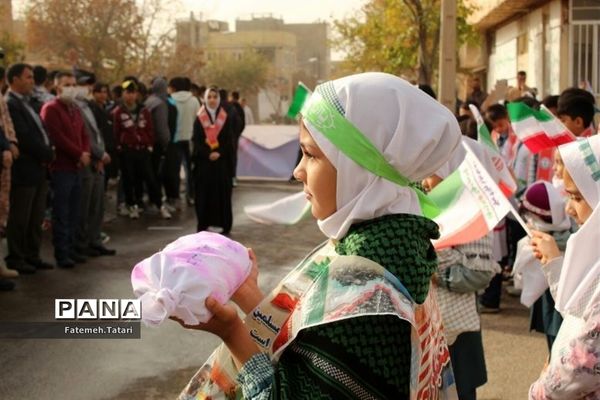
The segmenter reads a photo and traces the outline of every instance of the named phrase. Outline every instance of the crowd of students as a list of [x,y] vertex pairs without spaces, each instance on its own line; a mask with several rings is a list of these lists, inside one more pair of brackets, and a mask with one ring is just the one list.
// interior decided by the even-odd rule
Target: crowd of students
[[[478,138],[477,124],[469,106],[474,106],[479,109],[496,145],[517,183],[517,189],[511,200],[533,231],[533,238],[527,237],[524,229],[510,213],[485,239],[438,251],[440,266],[435,279],[439,285],[438,298],[444,322],[460,399],[476,399],[476,389],[487,381],[479,318],[475,306],[483,313],[500,313],[501,296],[504,291],[519,296],[525,290],[530,297],[530,272],[521,275],[529,266],[550,275],[550,269],[542,266],[559,257],[567,251],[569,238],[586,220],[576,203],[590,201],[582,196],[571,176],[582,171],[566,171],[562,157],[563,149],[553,148],[533,154],[514,132],[507,106],[511,102],[521,102],[536,110],[543,106],[558,118],[575,137],[586,141],[593,136],[596,144],[598,139],[594,119],[597,110],[594,95],[583,88],[568,88],[559,95],[546,96],[542,101],[537,100],[535,91],[526,85],[526,73],[522,71],[518,73],[517,86],[509,88],[506,97],[500,101],[489,101],[477,78],[473,79],[471,93],[460,108],[459,121],[462,133],[473,140]],[[596,339],[586,340],[587,335],[598,334],[597,304],[588,303],[587,313],[594,318],[583,321],[581,312],[577,316],[578,325],[561,328],[563,320],[572,314],[555,305],[558,276],[564,281],[578,279],[555,271],[561,267],[555,267],[554,274],[548,278],[550,288],[524,303],[530,307],[531,318],[530,329],[546,334],[550,357],[548,366],[531,389],[530,399],[566,399],[595,398],[600,392],[600,382],[594,369],[583,368],[578,361],[564,357],[574,357],[577,351],[589,358],[600,350]],[[589,273],[585,285],[590,284],[588,295],[594,292],[598,278]],[[431,178],[422,183],[430,188],[446,177],[442,172],[432,185]],[[503,291],[503,281],[512,281],[514,277],[519,283],[515,286],[507,286]],[[587,158],[600,156],[595,146]],[[550,256],[546,248],[550,242],[554,244]],[[563,337],[562,342],[555,346],[556,336]],[[580,239],[588,242],[593,247],[593,238]],[[577,347],[567,341],[579,339]],[[592,383],[594,373],[597,381]]]
[[185,189],[188,205],[195,205],[199,230],[220,226],[226,235],[232,227],[231,189],[235,182],[237,143],[248,119],[253,123],[252,112],[238,93],[195,85],[187,77],[155,78],[148,86],[132,75],[113,87],[98,81],[93,73],[81,70],[48,72],[44,67],[18,63],[0,71],[0,150],[2,154],[2,170],[0,174],[0,228],[7,241],[8,253],[0,269],[0,290],[12,290],[18,274],[30,274],[39,269],[53,269],[54,264],[41,259],[42,225],[50,212],[55,264],[62,268],[71,268],[91,257],[116,255],[116,251],[106,247],[107,237],[102,231],[105,208],[105,192],[109,179],[118,178],[117,195],[118,215],[138,220],[141,214],[168,219],[181,208],[180,200],[181,170],[185,169]]

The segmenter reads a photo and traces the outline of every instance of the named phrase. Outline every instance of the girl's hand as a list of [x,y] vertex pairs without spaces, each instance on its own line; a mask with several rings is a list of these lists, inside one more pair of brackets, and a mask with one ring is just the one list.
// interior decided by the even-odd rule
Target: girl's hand
[[236,309],[230,305],[221,305],[218,301],[211,297],[208,297],[205,303],[206,307],[214,316],[207,322],[196,325],[186,325],[181,319],[174,317],[169,317],[185,328],[209,332],[216,335],[221,338],[224,342],[228,342],[234,332],[236,327],[241,326],[243,327],[243,323],[239,317]]
[[559,250],[555,240],[552,236],[546,233],[534,230],[532,232],[533,235],[530,242],[531,246],[532,246],[534,255],[545,265],[546,264],[553,259],[560,256],[561,254],[560,250]]
[[211,161],[215,161],[220,158],[220,153],[216,152],[211,152],[209,155],[210,162]]
[[236,309],[230,305],[222,305],[210,296],[205,303],[207,309],[213,313],[213,317],[206,323],[202,323],[193,326],[187,325],[181,320],[175,317],[169,317],[188,329],[200,330],[212,333],[220,337],[231,352],[239,368],[256,354],[259,353],[259,348],[249,334],[247,328],[243,322],[239,317]]
[[244,282],[232,296],[232,301],[236,303],[246,314],[253,310],[262,300],[264,296],[258,286],[257,280],[258,278],[258,265],[257,258],[254,252],[251,248],[248,248],[249,257],[252,262],[251,270],[248,276]]

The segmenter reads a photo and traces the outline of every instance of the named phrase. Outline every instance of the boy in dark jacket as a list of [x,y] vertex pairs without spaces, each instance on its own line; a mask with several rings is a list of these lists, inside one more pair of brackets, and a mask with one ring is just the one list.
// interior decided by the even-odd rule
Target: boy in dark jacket
[[113,113],[113,127],[118,151],[120,155],[123,183],[130,219],[139,219],[140,206],[142,206],[143,192],[143,183],[148,189],[148,193],[155,212],[159,211],[163,219],[170,219],[171,215],[167,209],[162,203],[160,188],[154,175],[151,162],[151,154],[154,144],[154,136],[151,113],[142,105],[137,102],[138,92],[138,87],[134,80],[127,80],[122,84],[123,92],[122,104],[116,107]]

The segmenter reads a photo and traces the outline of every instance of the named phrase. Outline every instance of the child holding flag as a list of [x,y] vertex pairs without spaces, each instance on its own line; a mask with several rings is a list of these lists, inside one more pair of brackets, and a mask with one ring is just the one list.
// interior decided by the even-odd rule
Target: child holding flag
[[[529,246],[530,238],[526,237],[519,241],[514,269],[515,283],[522,277],[523,292],[521,296],[521,303],[531,308],[531,320],[530,329],[546,334],[549,352],[550,351],[562,322],[562,316],[555,310],[554,301],[545,281],[539,260],[534,256],[531,246]],[[536,230],[550,234],[555,240],[560,251],[564,252],[567,240],[571,233],[571,221],[565,211],[565,202],[563,197],[549,182],[539,181],[529,187],[523,197],[520,212],[531,227]]]
[[[439,264],[434,280],[438,287],[436,291],[450,353],[458,394],[460,400],[476,400],[476,389],[487,382],[487,375],[481,331],[480,319],[477,308],[477,292],[487,287],[494,275],[500,272],[501,268],[493,258],[492,231],[482,238],[468,243],[451,246],[437,251]],[[430,177],[423,181],[423,186],[427,189],[431,190],[457,168],[462,160],[451,160]],[[481,144],[469,138],[464,138],[463,142],[475,153],[490,175],[496,175],[496,168],[489,162],[490,158]]]
[[321,231],[331,240],[314,251],[266,297],[258,290],[255,278],[242,286],[234,297],[246,316],[243,322],[234,306],[221,304],[209,298],[205,305],[215,315],[208,323],[188,328],[204,330],[218,335],[224,343],[192,380],[180,398],[311,399],[353,399],[450,398],[454,391],[449,355],[434,294],[430,292],[430,280],[437,267],[437,259],[431,240],[438,236],[438,227],[431,219],[439,210],[426,196],[410,184],[431,175],[447,161],[460,144],[461,135],[455,117],[439,103],[404,80],[385,73],[364,73],[320,84],[303,107],[300,136],[303,158],[293,174],[302,183]]
[[566,190],[569,196],[567,212],[580,226],[578,232],[572,235],[568,241],[564,257],[562,257],[555,240],[551,235],[536,231],[531,242],[536,255],[544,265],[543,270],[546,277],[558,311],[562,314],[564,320],[552,349],[550,363],[530,389],[529,398],[534,400],[543,399],[567,399],[572,400],[598,398],[600,394],[600,273],[600,229],[600,165],[598,161],[600,157],[600,137],[594,136],[559,147],[565,167],[563,176]]

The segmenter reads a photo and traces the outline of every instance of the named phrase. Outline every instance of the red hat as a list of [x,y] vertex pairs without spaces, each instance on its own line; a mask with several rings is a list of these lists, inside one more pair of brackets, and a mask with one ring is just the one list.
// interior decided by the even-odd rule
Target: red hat
[[552,214],[549,196],[547,189],[544,182],[536,182],[529,186],[523,197],[521,205],[521,211],[527,211],[537,216],[548,223],[553,223]]

